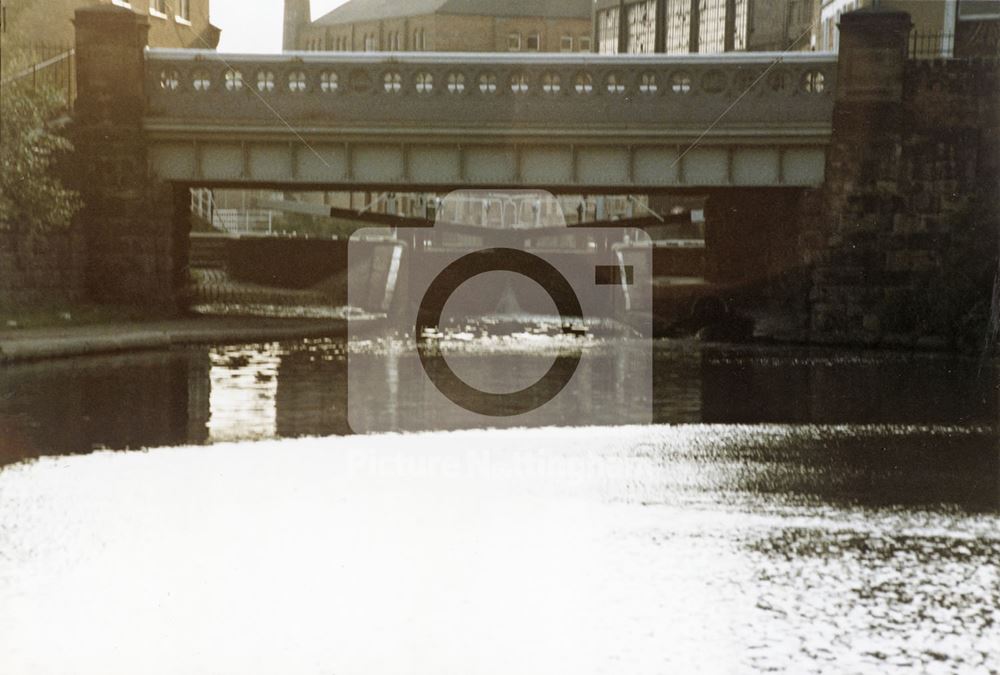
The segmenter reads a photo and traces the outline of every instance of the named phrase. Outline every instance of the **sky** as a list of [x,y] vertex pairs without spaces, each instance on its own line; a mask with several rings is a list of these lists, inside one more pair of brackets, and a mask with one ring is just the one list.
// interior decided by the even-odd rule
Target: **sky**
[[[211,22],[223,30],[219,50],[234,53],[271,53],[280,52],[283,28],[283,0],[211,0]],[[345,2],[347,0],[312,0],[312,18],[317,18]]]

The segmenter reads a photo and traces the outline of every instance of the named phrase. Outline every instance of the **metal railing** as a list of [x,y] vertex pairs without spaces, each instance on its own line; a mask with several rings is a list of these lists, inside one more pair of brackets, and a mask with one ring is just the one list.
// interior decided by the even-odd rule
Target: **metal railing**
[[955,49],[955,35],[951,33],[937,32],[933,33],[912,33],[910,38],[908,55],[910,59],[948,59],[953,58]]
[[232,234],[273,234],[274,218],[275,212],[268,210],[250,210],[215,208],[212,215],[212,224],[215,229]]
[[42,45],[27,45],[29,46],[11,48],[12,54],[9,58],[17,58],[28,63],[26,67],[0,80],[0,87],[16,86],[26,87],[36,90],[45,87],[61,94],[68,109],[72,110],[76,95],[76,64],[75,49],[62,46]]

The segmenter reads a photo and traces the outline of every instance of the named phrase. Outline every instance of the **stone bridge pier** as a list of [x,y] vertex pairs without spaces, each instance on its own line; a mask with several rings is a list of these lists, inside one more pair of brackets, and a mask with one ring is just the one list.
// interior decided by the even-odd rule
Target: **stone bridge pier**
[[84,234],[86,261],[85,280],[87,296],[94,302],[137,305],[169,311],[176,310],[186,277],[189,214],[187,189],[153,180],[148,165],[148,149],[142,125],[147,99],[145,89],[145,55],[149,26],[147,17],[115,6],[103,5],[78,9],[75,15],[78,95],[71,138],[76,149],[72,181],[86,203],[74,224]]

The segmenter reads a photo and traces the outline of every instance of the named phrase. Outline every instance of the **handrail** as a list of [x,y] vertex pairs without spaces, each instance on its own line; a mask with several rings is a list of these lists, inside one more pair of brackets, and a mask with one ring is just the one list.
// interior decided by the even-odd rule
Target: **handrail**
[[198,61],[237,63],[256,62],[295,63],[418,64],[453,64],[470,65],[485,64],[508,65],[575,65],[605,66],[698,64],[702,65],[725,64],[765,64],[777,61],[795,64],[824,63],[837,62],[836,52],[730,52],[723,54],[654,54],[612,55],[587,53],[429,52],[382,52],[298,51],[273,54],[235,54],[221,53],[214,50],[199,50],[164,48],[147,48],[147,60]]
[[7,85],[25,79],[30,76],[35,76],[38,72],[72,57],[75,55],[75,49],[70,49],[62,53],[38,63],[34,64],[30,67],[21,72],[0,81],[0,86]]

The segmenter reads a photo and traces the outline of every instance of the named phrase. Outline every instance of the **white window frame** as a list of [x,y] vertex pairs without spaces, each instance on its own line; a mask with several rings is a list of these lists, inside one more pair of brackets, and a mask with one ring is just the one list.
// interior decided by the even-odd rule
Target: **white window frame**
[[507,51],[521,51],[522,45],[521,33],[517,32],[515,33],[509,33],[507,37]]
[[[526,51],[536,52],[541,51],[541,33],[535,31],[528,34],[525,46]],[[530,45],[532,41],[536,42],[534,48]]]
[[121,7],[128,9],[132,9],[131,3],[127,0],[112,0],[112,4]]
[[560,40],[560,48],[562,52],[572,52],[574,47],[575,42],[572,35],[563,35]]
[[[165,0],[148,0],[148,14],[152,17],[163,19],[167,19],[166,6]],[[157,7],[162,6],[162,10]]]
[[592,52],[592,40],[590,36],[581,36],[580,37],[577,43],[578,45],[578,50],[581,52]]
[[190,0],[175,0],[178,8],[174,15],[175,22],[182,25],[191,26]]

